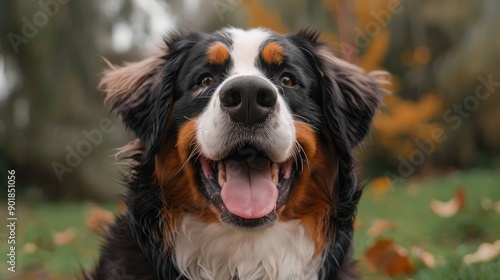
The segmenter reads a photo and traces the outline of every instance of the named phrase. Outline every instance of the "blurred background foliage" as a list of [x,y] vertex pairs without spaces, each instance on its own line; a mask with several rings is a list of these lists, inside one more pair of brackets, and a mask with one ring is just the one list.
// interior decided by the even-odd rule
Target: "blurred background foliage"
[[[500,2],[495,0],[423,0],[419,1],[379,0],[327,0],[319,1],[297,0],[188,0],[150,0],[70,1],[66,0],[20,1],[9,0],[0,2],[0,161],[2,169],[15,168],[18,175],[18,189],[35,188],[51,199],[72,198],[106,199],[115,197],[120,190],[119,166],[115,162],[112,149],[122,146],[134,137],[124,131],[119,120],[110,115],[97,88],[99,76],[105,66],[102,56],[116,64],[139,59],[162,42],[162,36],[169,30],[179,27],[210,32],[225,26],[251,27],[262,26],[284,33],[295,32],[304,27],[311,27],[322,31],[321,39],[329,43],[336,54],[368,70],[384,69],[392,74],[391,95],[383,96],[385,105],[375,118],[373,132],[361,149],[364,173],[373,177],[391,173],[401,177],[432,174],[477,167],[495,167],[499,165],[500,147],[500,96],[497,91],[500,78],[500,37],[496,35],[500,24]],[[102,141],[97,141],[74,167],[68,164],[68,156],[88,139],[85,133],[100,130],[100,123],[108,117],[113,119],[111,132],[102,132]],[[436,129],[442,130],[446,140],[442,143],[435,142],[433,134]],[[473,99],[479,87],[482,93],[491,89],[491,93],[485,100]],[[59,179],[54,169],[58,162],[67,167]],[[430,142],[435,146],[429,154],[417,144]],[[401,165],[412,165],[412,172],[401,172]],[[418,157],[419,152],[425,154],[422,162]]]

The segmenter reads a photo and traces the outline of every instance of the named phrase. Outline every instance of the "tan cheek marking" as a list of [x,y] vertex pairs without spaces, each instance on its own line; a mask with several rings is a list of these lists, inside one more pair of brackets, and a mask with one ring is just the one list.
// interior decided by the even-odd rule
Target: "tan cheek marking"
[[265,46],[261,52],[261,55],[264,61],[269,64],[275,64],[279,65],[283,63],[284,61],[284,57],[285,55],[283,47],[276,42],[270,42]]
[[315,256],[319,256],[324,251],[327,241],[325,238],[325,232],[336,230],[336,225],[330,224],[329,219],[331,212],[331,206],[334,201],[335,194],[334,183],[337,176],[336,172],[338,161],[332,147],[321,143],[318,138],[317,133],[313,128],[296,121],[295,125],[297,142],[299,143],[307,156],[308,162],[304,167],[304,170],[294,183],[294,187],[279,219],[286,221],[293,220],[299,220],[306,228],[315,244]]
[[[172,233],[180,222],[182,215],[188,212],[208,223],[218,222],[218,217],[210,208],[200,192],[198,184],[195,179],[195,168],[188,162],[192,146],[196,146],[196,124],[197,120],[193,119],[180,126],[177,137],[171,137],[164,142],[158,154],[155,159],[155,176],[157,181],[160,185],[160,191],[159,195],[162,201],[171,207],[161,209],[161,214],[163,221],[163,229],[166,234],[162,237],[166,251],[170,248],[173,240]],[[170,127],[172,119],[170,115],[169,124],[166,128]]]
[[207,60],[209,64],[213,64],[220,65],[225,63],[228,59],[230,55],[229,52],[228,48],[223,43],[219,42],[218,42],[209,47],[207,51]]

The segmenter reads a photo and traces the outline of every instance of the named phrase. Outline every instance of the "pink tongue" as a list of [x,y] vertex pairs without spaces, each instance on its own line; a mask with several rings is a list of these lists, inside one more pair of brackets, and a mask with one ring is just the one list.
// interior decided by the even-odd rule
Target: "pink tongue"
[[229,212],[246,219],[260,218],[268,214],[275,209],[278,195],[277,187],[273,182],[271,176],[269,159],[258,158],[250,162],[233,160],[226,162],[226,183],[222,186],[221,197]]

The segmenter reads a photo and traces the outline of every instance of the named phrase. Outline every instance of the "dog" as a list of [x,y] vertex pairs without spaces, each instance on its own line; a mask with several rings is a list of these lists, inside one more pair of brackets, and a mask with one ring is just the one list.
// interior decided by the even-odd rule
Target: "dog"
[[354,151],[370,129],[372,119],[380,101],[384,79],[381,71],[366,73],[358,67],[334,56],[326,44],[318,42],[319,33],[308,28],[295,34],[281,35],[262,28],[246,30],[230,27],[208,34],[181,30],[167,34],[164,45],[158,52],[139,62],[109,67],[103,74],[101,84],[107,102],[137,138],[123,149],[130,153],[130,170],[125,177],[127,189],[124,199],[128,207],[126,213],[119,215],[108,230],[99,260],[88,279],[212,279],[216,280],[309,279],[359,279],[353,258],[353,225],[357,205],[362,192],[355,171]]

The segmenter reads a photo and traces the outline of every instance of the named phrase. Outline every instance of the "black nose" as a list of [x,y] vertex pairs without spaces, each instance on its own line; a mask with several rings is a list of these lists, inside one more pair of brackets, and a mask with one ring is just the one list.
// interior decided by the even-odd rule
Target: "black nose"
[[271,83],[266,81],[265,79],[253,76],[242,76],[229,81],[220,89],[219,97],[223,110],[227,111],[232,119],[236,122],[241,123],[246,126],[251,126],[263,122],[274,109],[277,101],[277,94]]

